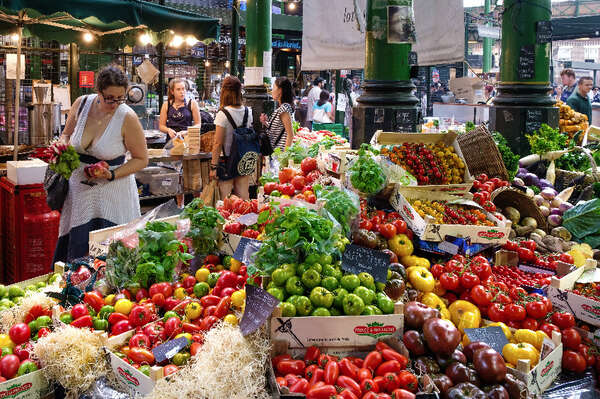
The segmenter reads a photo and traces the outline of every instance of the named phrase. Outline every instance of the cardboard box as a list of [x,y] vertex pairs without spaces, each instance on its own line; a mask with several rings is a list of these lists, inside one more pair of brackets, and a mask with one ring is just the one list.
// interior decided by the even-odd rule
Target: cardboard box
[[42,370],[38,370],[32,373],[0,383],[0,398],[21,399],[35,399],[44,398],[52,392],[52,388],[48,381],[44,376]]
[[469,192],[472,186],[474,180],[470,173],[466,162],[457,140],[457,133],[453,131],[446,133],[400,133],[384,132],[380,130],[376,131],[371,141],[372,145],[386,146],[395,145],[400,145],[404,143],[412,143],[435,144],[441,142],[447,146],[451,146],[466,166],[463,178],[464,183],[456,184],[434,185],[408,186],[412,189],[417,189],[425,192],[440,191],[449,194],[464,194]]
[[272,341],[286,341],[290,350],[302,349],[314,345],[326,348],[333,351],[341,348],[366,346],[373,345],[379,340],[390,337],[401,337],[403,332],[403,303],[395,303],[395,314],[364,316],[331,316],[319,317],[315,316],[301,317],[282,317],[279,306],[275,309],[269,322],[270,337]]
[[491,214],[487,213],[488,219],[494,222],[496,226],[461,225],[449,224],[435,224],[434,219],[429,216],[422,218],[414,209],[407,199],[439,200],[450,201],[458,200],[463,198],[439,192],[427,192],[411,187],[402,187],[397,184],[395,189],[389,200],[393,208],[399,212],[407,224],[420,239],[427,241],[439,242],[443,241],[446,235],[470,239],[472,243],[491,244],[501,245],[507,242],[510,231],[511,225],[510,221],[506,222],[499,220]]
[[474,78],[464,77],[458,78],[450,79],[449,84],[449,88],[453,93],[457,99],[465,99],[468,104],[476,104],[479,102],[486,102],[485,93],[485,82],[479,78],[473,77]]
[[555,308],[566,311],[574,315],[578,319],[595,326],[600,326],[600,302],[574,293],[568,290],[572,289],[579,278],[587,271],[592,271],[596,269],[596,260],[588,259],[585,266],[578,268],[561,278],[553,277],[550,285],[547,289],[547,295],[553,304]]
[[7,161],[7,178],[16,185],[26,185],[39,184],[43,183],[48,164],[38,159],[32,159],[34,160],[18,161]]
[[543,273],[555,275],[560,278],[560,277],[564,276],[574,270],[575,266],[559,261],[557,261],[557,267],[556,271],[539,267],[535,265],[519,264],[519,258],[517,252],[502,249],[495,252],[494,259],[494,265],[501,265],[519,267],[520,270],[533,273]]

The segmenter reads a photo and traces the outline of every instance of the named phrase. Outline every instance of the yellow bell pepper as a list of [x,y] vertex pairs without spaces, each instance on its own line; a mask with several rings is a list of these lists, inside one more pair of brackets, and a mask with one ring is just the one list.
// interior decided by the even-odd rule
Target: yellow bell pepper
[[408,256],[404,256],[400,258],[400,261],[405,267],[418,266],[424,267],[429,270],[430,268],[430,261],[425,258],[419,257],[414,255],[410,255]]
[[457,300],[450,305],[448,309],[449,309],[452,321],[459,330],[463,333],[465,328],[478,328],[481,323],[481,314],[477,306],[465,300]]
[[399,234],[388,240],[388,246],[391,251],[395,253],[398,257],[402,257],[412,255],[414,248],[412,241],[404,234]]
[[544,338],[548,338],[546,334],[542,331],[535,331],[527,329],[519,329],[514,333],[514,337],[517,343],[528,343],[532,345],[540,352],[543,342]]
[[512,338],[512,333],[510,329],[505,323],[501,322],[494,322],[487,325],[485,326],[488,327],[493,326],[497,326],[501,327],[508,341],[509,339],[509,342]]
[[421,302],[426,305],[439,311],[442,318],[447,320],[451,320],[451,316],[449,311],[444,302],[439,296],[432,292],[426,292],[421,299]]
[[14,343],[7,334],[0,334],[0,349],[3,348],[8,347],[6,348],[14,349],[15,345]]
[[439,296],[443,296],[446,292],[446,291],[441,285],[440,281],[438,280],[436,280],[433,292],[434,293]]
[[420,267],[414,267],[408,274],[408,278],[413,287],[418,290],[424,292],[429,292],[433,291],[435,284],[435,280],[433,276],[427,269]]
[[505,345],[502,351],[502,354],[507,362],[516,365],[518,362],[518,360],[529,360],[530,368],[533,368],[538,363],[540,354],[534,346],[526,342],[514,344],[510,343]]

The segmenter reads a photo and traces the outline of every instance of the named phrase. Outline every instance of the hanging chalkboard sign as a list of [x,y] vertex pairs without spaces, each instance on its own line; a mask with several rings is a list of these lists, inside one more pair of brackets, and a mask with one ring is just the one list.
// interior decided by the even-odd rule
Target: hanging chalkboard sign
[[416,124],[416,114],[415,110],[401,110],[396,110],[395,127],[395,131],[400,132],[414,132]]
[[385,283],[387,280],[387,273],[390,262],[390,256],[381,251],[378,251],[356,245],[351,244],[347,245],[342,257],[342,268],[343,270],[351,273],[358,274],[362,272],[366,272],[372,275],[375,281]]
[[551,21],[538,21],[536,24],[536,44],[544,44],[552,42],[552,26]]
[[489,345],[493,349],[500,353],[501,353],[504,346],[509,343],[501,327],[497,326],[489,326],[491,327],[479,328],[465,328],[464,331],[468,337],[471,342],[481,341]]
[[189,343],[186,337],[180,337],[167,342],[156,347],[151,351],[154,355],[156,363],[159,364],[171,359],[178,353],[185,348]]
[[544,121],[544,117],[543,113],[541,109],[527,109],[526,113],[525,126],[525,131],[529,134],[540,129],[541,125]]
[[416,52],[410,52],[408,58],[408,60],[409,66],[418,65],[418,56]]
[[246,285],[246,299],[244,313],[240,322],[240,328],[243,335],[245,336],[253,332],[265,323],[272,313],[275,308],[280,302],[279,300],[260,288],[250,285]]
[[519,79],[535,79],[535,51],[533,45],[523,45],[520,50],[518,68],[518,73]]

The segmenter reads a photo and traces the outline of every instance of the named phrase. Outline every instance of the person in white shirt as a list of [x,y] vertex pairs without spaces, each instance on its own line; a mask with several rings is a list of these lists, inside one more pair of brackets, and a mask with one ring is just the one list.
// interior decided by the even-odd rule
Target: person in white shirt
[[313,115],[314,109],[314,105],[319,101],[320,97],[321,91],[325,83],[324,79],[320,77],[315,79],[313,87],[310,91],[308,95],[307,113],[307,117],[306,119],[308,127],[312,128]]

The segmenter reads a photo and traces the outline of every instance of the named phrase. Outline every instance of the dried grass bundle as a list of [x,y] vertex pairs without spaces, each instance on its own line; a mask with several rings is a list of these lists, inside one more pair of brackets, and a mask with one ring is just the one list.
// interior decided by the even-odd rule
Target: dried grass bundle
[[23,322],[26,315],[33,306],[37,305],[41,305],[42,307],[51,309],[56,304],[55,300],[49,297],[43,292],[35,292],[23,297],[19,305],[10,308],[0,312],[0,333],[8,333],[8,330],[14,325]]
[[238,327],[234,327],[226,323],[221,323],[206,334],[204,343],[198,354],[192,358],[189,364],[171,377],[169,381],[162,379],[158,381],[152,393],[145,398],[152,399],[246,399],[251,398],[256,399],[271,398],[266,389],[266,376],[265,363],[269,356],[269,343],[264,333],[255,333],[247,337],[243,337]]
[[70,326],[64,326],[39,339],[34,348],[34,354],[40,361],[46,378],[59,382],[71,395],[83,393],[100,377],[106,375],[109,369],[102,346],[100,338],[89,330],[81,329]]

